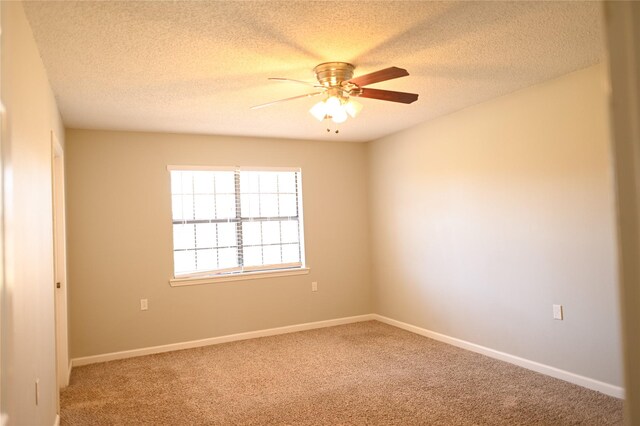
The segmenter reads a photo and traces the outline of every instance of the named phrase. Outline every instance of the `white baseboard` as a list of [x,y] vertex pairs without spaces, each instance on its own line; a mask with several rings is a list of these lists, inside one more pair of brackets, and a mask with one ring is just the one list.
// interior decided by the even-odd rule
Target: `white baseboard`
[[75,358],[70,361],[73,367],[102,362],[160,353],[193,348],[224,343],[283,334],[340,325],[365,321],[374,320],[374,314],[366,314],[362,315],[300,324],[229,335],[184,342],[117,352],[85,357]]
[[235,334],[204,339],[157,346],[71,359],[69,369],[69,378],[73,367],[102,362],[179,350],[276,335],[366,321],[375,320],[439,341],[513,364],[590,389],[618,398],[624,398],[624,388],[603,382],[553,367],[469,342],[399,321],[377,314],[366,314],[357,316],[307,323]]
[[70,384],[70,381],[73,364],[71,358],[69,361],[68,369],[67,386]]
[[60,426],[60,415],[58,414],[56,414],[56,417],[54,422],[54,426]]
[[533,361],[522,358],[449,336],[432,331],[399,321],[377,314],[372,314],[373,319],[426,337],[481,354],[516,365],[593,390],[618,398],[624,398],[624,388],[606,383]]

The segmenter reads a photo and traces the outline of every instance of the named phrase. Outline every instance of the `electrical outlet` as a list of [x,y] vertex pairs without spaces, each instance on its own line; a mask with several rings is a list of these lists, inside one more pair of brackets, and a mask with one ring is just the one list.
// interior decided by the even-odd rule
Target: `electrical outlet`
[[553,307],[553,318],[557,320],[563,320],[563,309],[562,305],[558,305],[554,304]]
[[311,284],[311,288],[313,292],[317,291],[318,289],[317,282],[312,282]]
[[148,299],[140,299],[140,310],[148,310]]

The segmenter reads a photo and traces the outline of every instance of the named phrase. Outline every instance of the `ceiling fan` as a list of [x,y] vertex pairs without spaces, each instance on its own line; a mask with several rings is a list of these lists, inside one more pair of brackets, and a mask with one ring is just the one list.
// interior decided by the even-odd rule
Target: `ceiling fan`
[[418,94],[376,89],[363,87],[376,83],[410,75],[406,69],[391,67],[353,78],[354,65],[344,62],[326,62],[318,65],[313,69],[318,82],[310,82],[285,78],[268,78],[274,81],[291,82],[311,86],[319,90],[314,92],[253,106],[252,109],[262,108],[283,102],[303,98],[324,95],[325,99],[312,107],[309,111],[319,121],[330,119],[338,124],[347,120],[348,116],[355,117],[363,106],[351,98],[360,97],[409,104],[415,102],[418,98]]

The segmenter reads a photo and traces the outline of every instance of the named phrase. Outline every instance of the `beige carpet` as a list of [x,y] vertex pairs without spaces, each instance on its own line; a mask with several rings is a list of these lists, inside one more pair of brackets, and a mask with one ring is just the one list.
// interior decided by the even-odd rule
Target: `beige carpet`
[[366,322],[97,364],[74,368],[70,385],[61,395],[61,418],[64,425],[130,425],[135,424],[188,425],[336,425],[340,424],[379,425],[607,425],[622,423],[622,401],[575,385],[429,339],[374,321]]

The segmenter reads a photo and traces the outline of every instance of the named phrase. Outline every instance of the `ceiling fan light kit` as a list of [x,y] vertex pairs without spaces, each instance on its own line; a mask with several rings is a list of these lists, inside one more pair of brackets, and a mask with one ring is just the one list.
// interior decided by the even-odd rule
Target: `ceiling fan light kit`
[[316,92],[284,99],[252,107],[253,109],[265,107],[278,103],[295,99],[320,95],[325,95],[324,99],[313,106],[309,111],[319,122],[329,118],[336,123],[344,123],[350,115],[354,119],[364,107],[351,97],[361,97],[409,104],[419,99],[417,94],[385,90],[364,88],[363,86],[410,75],[407,70],[396,67],[391,67],[368,74],[353,78],[355,68],[352,64],[344,62],[326,62],[318,65],[313,69],[318,82],[314,83],[282,78],[271,78],[271,80],[300,83],[312,86],[321,90]]
[[334,88],[330,88],[327,92],[328,97],[326,99],[315,104],[309,111],[317,120],[322,121],[326,119],[330,119],[336,123],[344,123],[350,115],[354,119],[363,107],[360,103],[349,98],[349,94]]

